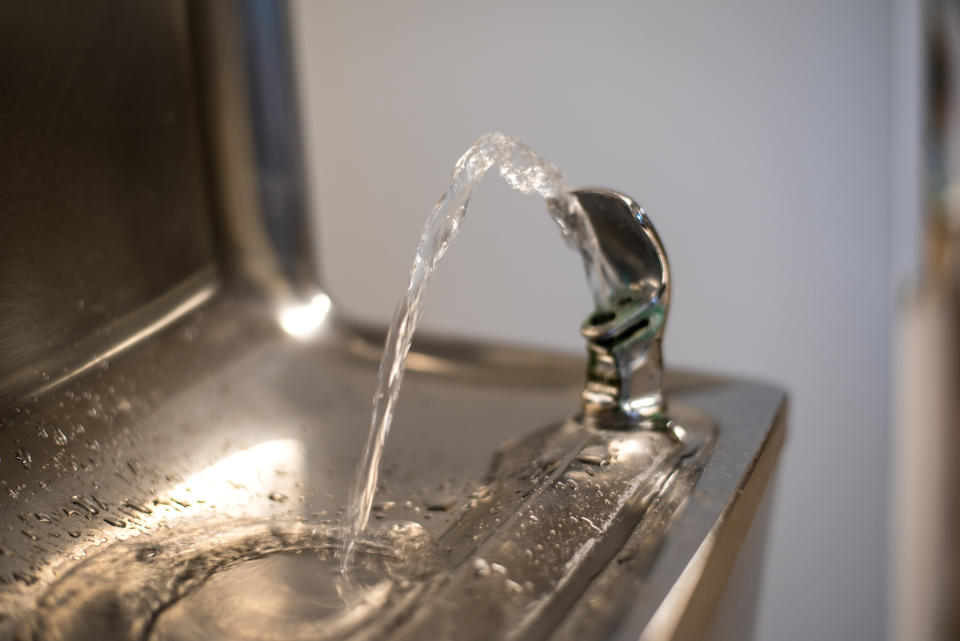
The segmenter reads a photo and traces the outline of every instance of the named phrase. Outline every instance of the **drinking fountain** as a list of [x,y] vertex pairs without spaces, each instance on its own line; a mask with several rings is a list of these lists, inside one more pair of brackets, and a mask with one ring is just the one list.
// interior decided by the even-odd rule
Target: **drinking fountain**
[[698,639],[749,638],[776,462],[785,437],[786,396],[773,386],[728,377],[663,369],[662,348],[672,285],[666,251],[649,218],[630,197],[602,188],[574,192],[603,255],[626,285],[582,323],[587,357],[438,336],[418,336],[406,361],[407,373],[370,525],[358,544],[354,570],[339,574],[345,504],[366,425],[385,332],[343,316],[318,277],[301,153],[284,2],[143,3],[97,0],[78,10],[48,11],[43,1],[9,8],[0,28],[2,74],[12,89],[0,95],[3,234],[0,243],[0,637],[18,639]]

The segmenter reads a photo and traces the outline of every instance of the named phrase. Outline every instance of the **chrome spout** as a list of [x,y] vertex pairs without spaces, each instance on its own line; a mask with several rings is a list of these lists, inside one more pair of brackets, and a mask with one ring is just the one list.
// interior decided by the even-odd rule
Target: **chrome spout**
[[581,332],[587,341],[588,359],[586,382],[582,395],[582,413],[584,422],[595,427],[615,429],[668,426],[662,379],[662,339],[670,298],[670,271],[665,250],[648,216],[631,198],[615,191],[595,189],[574,192],[594,232],[604,259],[613,267],[623,284],[604,308],[599,307],[582,323]]

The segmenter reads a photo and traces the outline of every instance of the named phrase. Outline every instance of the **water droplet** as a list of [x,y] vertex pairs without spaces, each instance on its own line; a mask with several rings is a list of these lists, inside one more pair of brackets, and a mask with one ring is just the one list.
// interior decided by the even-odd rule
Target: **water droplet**
[[129,508],[137,511],[143,514],[152,514],[153,510],[146,506],[137,504],[131,502],[127,502],[123,504]]
[[56,428],[54,432],[54,442],[58,445],[62,446],[67,444],[68,440],[67,436],[60,428]]
[[490,576],[491,572],[490,565],[483,559],[478,557],[472,560],[471,565],[478,577],[485,577]]
[[68,535],[73,538],[78,538],[81,536],[81,532],[76,530],[68,530]]
[[271,492],[268,497],[271,501],[280,502],[284,502],[289,498],[285,494],[278,492]]
[[593,521],[586,517],[580,517],[581,521],[586,523],[592,529],[598,533],[602,533],[602,529],[596,525]]
[[157,546],[148,546],[140,549],[136,555],[137,560],[143,562],[150,562],[160,554],[162,550]]
[[37,535],[32,532],[28,530],[21,530],[22,534],[30,539],[35,542],[39,540],[38,539]]
[[469,493],[470,498],[479,499],[485,498],[491,494],[492,488],[487,485],[480,485]]
[[497,574],[504,576],[506,576],[507,572],[506,568],[502,565],[497,563],[491,563],[489,566],[492,571]]
[[576,459],[577,461],[591,465],[603,465],[609,462],[610,458],[609,450],[603,446],[591,446],[583,449],[578,455]]
[[30,469],[32,462],[32,455],[27,449],[23,448],[18,448],[16,455],[17,460],[27,469]]
[[456,496],[449,494],[438,494],[434,495],[430,495],[425,498],[425,505],[428,510],[435,511],[447,511],[455,507],[458,502],[458,498]]
[[35,576],[29,573],[22,573],[16,570],[13,574],[13,578],[29,586],[37,583],[39,579]]
[[521,594],[523,591],[523,587],[519,584],[513,580],[507,579],[505,582],[505,586],[509,594]]
[[77,496],[76,495],[72,497],[72,503],[86,511],[90,515],[98,515],[100,510],[89,502],[85,497]]
[[126,528],[126,523],[122,520],[114,519],[109,517],[104,519],[105,522],[115,527],[122,528]]

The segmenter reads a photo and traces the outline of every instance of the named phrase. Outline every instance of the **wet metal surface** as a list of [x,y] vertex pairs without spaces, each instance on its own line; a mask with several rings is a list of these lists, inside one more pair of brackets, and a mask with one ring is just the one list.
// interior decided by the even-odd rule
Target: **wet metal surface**
[[[395,631],[398,639],[433,629],[440,637],[472,638],[448,628],[468,613],[482,610],[486,637],[546,638],[561,621],[565,630],[579,617],[598,616],[595,605],[574,607],[596,573],[609,562],[633,580],[649,576],[640,595],[633,588],[604,591],[605,627],[615,624],[625,602],[652,615],[676,582],[687,561],[722,516],[780,411],[783,394],[764,386],[691,376],[668,377],[667,389],[678,408],[695,406],[690,426],[705,414],[697,456],[679,459],[687,447],[663,431],[594,433],[564,421],[576,411],[583,379],[581,358],[425,339],[414,354],[394,439],[388,447],[375,528],[416,521],[436,543],[442,572],[409,609],[417,615]],[[9,632],[64,575],[117,540],[141,546],[184,528],[207,522],[211,535],[252,519],[277,518],[336,528],[359,451],[376,370],[374,334],[351,331],[331,317],[311,342],[289,337],[262,303],[224,297],[141,345],[36,400],[7,409],[0,432],[0,464],[4,469],[0,532],[3,624]],[[648,528],[644,546],[632,553],[644,562],[627,564],[617,553],[636,526]],[[709,463],[692,494],[690,488],[705,461]]]
[[430,336],[415,340],[371,522],[360,549],[360,586],[342,586],[332,574],[350,482],[363,444],[384,334],[342,319],[316,279],[297,145],[289,79],[282,4],[230,2],[191,5],[175,0],[133,6],[120,0],[97,0],[80,12],[45,13],[43,3],[14,9],[0,27],[5,75],[19,90],[0,94],[4,229],[0,251],[0,638],[74,639],[519,638],[695,639],[703,629],[774,469],[783,437],[784,393],[769,386],[698,375],[666,373],[663,386],[670,415],[683,430],[602,431],[578,424],[586,358]]

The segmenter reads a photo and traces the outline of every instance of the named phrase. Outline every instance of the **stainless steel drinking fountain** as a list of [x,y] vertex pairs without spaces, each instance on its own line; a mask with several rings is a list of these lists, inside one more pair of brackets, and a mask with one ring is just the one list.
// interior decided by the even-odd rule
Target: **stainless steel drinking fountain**
[[663,372],[661,350],[671,285],[667,255],[649,220],[630,198],[604,189],[576,192],[605,255],[630,285],[610,309],[591,313],[582,327],[588,358],[438,337],[418,337],[412,352],[370,532],[358,548],[358,571],[375,577],[358,600],[338,602],[335,560],[343,534],[342,513],[367,424],[383,333],[341,316],[315,272],[283,4],[253,1],[208,3],[98,1],[51,12],[44,1],[8,7],[0,24],[0,139],[0,552],[0,637],[19,639],[673,639],[749,637],[770,488],[784,436],[785,394],[771,386],[692,372]]

